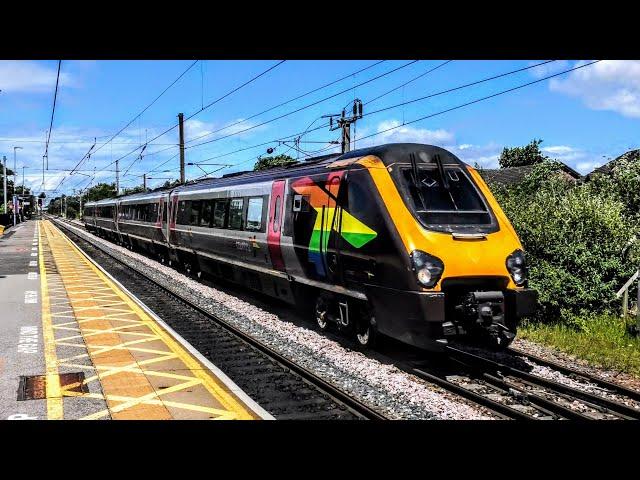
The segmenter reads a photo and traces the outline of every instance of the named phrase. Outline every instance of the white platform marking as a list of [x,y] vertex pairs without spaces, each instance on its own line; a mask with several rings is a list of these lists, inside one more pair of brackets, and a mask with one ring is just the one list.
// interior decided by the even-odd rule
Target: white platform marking
[[26,414],[14,414],[7,417],[7,420],[36,420],[39,418],[35,416],[30,416]]
[[38,302],[38,296],[37,291],[25,291],[25,295],[24,300],[25,304],[34,304]]
[[32,257],[36,257],[38,254],[34,252],[32,252],[31,255]]
[[38,273],[36,272],[28,272],[28,279],[31,280],[37,280],[38,278]]
[[29,264],[30,267],[37,267],[37,261],[33,260],[35,261],[30,261]]
[[33,354],[38,352],[38,342],[39,344],[38,327],[36,326],[24,326],[20,328],[20,333],[18,345],[18,352],[21,353]]

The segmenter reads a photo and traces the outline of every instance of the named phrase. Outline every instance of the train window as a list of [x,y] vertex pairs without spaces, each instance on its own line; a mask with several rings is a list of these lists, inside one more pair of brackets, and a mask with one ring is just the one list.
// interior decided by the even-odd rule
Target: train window
[[226,224],[227,210],[228,204],[227,200],[217,200],[215,202],[213,218],[213,226],[217,228],[225,228]]
[[190,202],[184,200],[179,202],[178,203],[178,207],[176,217],[176,223],[183,225],[188,225],[190,210]]
[[249,198],[248,202],[247,217],[246,226],[246,230],[257,231],[261,230],[262,223],[263,197],[255,197],[253,198]]
[[213,200],[203,200],[202,203],[203,203],[202,208],[202,212],[200,220],[200,226],[205,227],[211,227],[212,218]]
[[165,222],[167,222],[167,215],[168,207],[168,203],[166,200],[163,205],[162,217],[162,221]]
[[229,228],[236,229],[242,229],[243,210],[244,202],[244,198],[236,198],[231,200],[230,204],[229,213]]
[[293,212],[305,212],[309,211],[310,200],[310,196],[308,195],[295,194],[293,198],[293,209],[292,207]]
[[273,226],[273,232],[278,232],[280,227],[281,204],[281,197],[279,194],[276,198],[274,209],[275,209],[274,215]]
[[189,221],[189,225],[196,226],[200,225],[200,217],[201,213],[200,210],[202,206],[202,201],[198,200],[190,201],[191,207]]

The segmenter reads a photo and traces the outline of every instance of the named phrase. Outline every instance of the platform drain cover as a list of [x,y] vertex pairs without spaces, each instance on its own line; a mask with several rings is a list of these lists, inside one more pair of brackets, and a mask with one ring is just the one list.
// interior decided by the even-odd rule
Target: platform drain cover
[[[44,399],[46,398],[46,375],[39,375],[37,376],[21,376],[19,384],[17,401]],[[70,373],[59,374],[60,384],[62,389],[69,392],[82,393],[89,393],[88,388],[84,381],[85,377],[83,372],[74,372]]]

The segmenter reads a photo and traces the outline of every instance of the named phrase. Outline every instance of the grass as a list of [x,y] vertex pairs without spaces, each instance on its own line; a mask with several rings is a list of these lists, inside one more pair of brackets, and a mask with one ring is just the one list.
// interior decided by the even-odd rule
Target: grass
[[550,346],[599,366],[635,375],[640,377],[640,338],[630,336],[626,330],[626,326],[635,322],[635,318],[625,321],[620,317],[612,315],[592,315],[594,316],[576,318],[570,325],[559,323],[547,324],[535,322],[526,322],[519,328],[519,337],[538,343]]

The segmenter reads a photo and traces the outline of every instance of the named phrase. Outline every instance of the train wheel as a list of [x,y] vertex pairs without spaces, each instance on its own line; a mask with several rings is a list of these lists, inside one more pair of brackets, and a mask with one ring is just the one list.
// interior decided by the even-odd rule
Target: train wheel
[[355,324],[355,336],[360,346],[370,348],[376,347],[375,346],[377,338],[376,331],[374,326],[375,322],[375,318],[367,309],[363,309],[363,314],[358,317]]
[[328,313],[329,305],[326,299],[323,295],[319,295],[316,300],[315,309],[315,316],[316,322],[321,331],[326,331],[328,327],[328,321],[327,317]]

